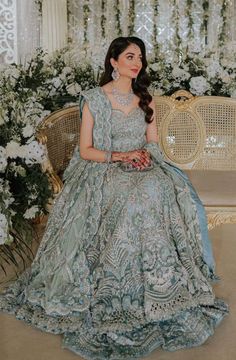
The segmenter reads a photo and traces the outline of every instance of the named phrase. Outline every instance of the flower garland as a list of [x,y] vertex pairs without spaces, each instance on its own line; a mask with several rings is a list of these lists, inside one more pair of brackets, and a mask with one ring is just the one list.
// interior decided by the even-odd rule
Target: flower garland
[[173,21],[175,24],[176,31],[175,32],[175,38],[174,40],[176,52],[177,50],[178,54],[181,48],[181,38],[179,34],[179,13],[178,4],[176,0],[173,0],[173,13],[172,18],[173,16]]
[[193,0],[187,0],[186,13],[187,18],[189,19],[188,28],[189,29],[188,32],[188,36],[189,40],[193,38],[194,34],[193,29],[193,25],[194,21],[193,23],[192,10]]
[[83,15],[84,31],[84,46],[86,47],[88,44],[88,39],[87,35],[88,31],[88,21],[90,13],[89,0],[86,0],[84,5],[83,6]]
[[135,0],[130,0],[129,3],[129,19],[128,32],[129,36],[132,36],[134,32],[135,18]]
[[38,7],[39,13],[42,14],[42,1],[44,0],[35,0],[35,2]]
[[102,0],[101,5],[101,9],[102,13],[101,18],[101,25],[102,33],[102,37],[105,38],[105,30],[106,18],[105,14],[106,4],[106,0]]
[[228,0],[223,0],[223,2],[221,10],[221,17],[223,22],[222,23],[221,32],[219,34],[218,39],[220,47],[223,47],[225,43],[225,39],[227,34],[226,35],[227,23],[227,16],[228,6],[230,5],[230,1]]
[[209,1],[207,0],[203,0],[202,5],[204,13],[203,14],[202,22],[201,27],[201,31],[204,35],[205,40],[205,44],[207,44],[207,37],[208,27],[209,11]]
[[[186,31],[182,31],[180,19],[183,14],[183,7],[179,1],[171,0],[169,3],[174,10],[173,13],[174,23],[177,27],[172,26],[169,39],[159,35],[162,29],[160,24],[156,18],[165,16],[166,7],[162,6],[157,0],[152,0],[153,8],[153,14],[146,14],[152,17],[153,21],[152,39],[153,53],[156,56],[159,51],[163,51],[170,59],[170,54],[179,49],[195,52],[206,51],[208,46],[212,46],[208,42],[208,33],[213,31],[209,26],[209,20],[211,21],[214,12],[219,12],[220,20],[220,26],[219,33],[216,40],[218,43],[214,44],[214,48],[221,48],[220,53],[222,57],[224,53],[223,49],[229,39],[229,23],[230,19],[229,12],[229,8],[232,4],[232,0],[223,0],[220,2],[213,2],[211,8],[209,0],[204,0],[200,3],[196,0],[184,0],[185,6],[185,18],[188,23],[188,27],[186,24]],[[72,20],[73,25],[71,25],[72,37],[78,34],[84,33],[82,42],[86,51],[90,44],[92,49],[87,55],[92,59],[94,55],[93,50],[97,53],[97,48],[94,44],[94,32],[94,24],[88,24],[88,16],[99,7],[99,18],[98,20],[102,39],[100,39],[103,48],[106,48],[107,31],[108,20],[106,17],[107,9],[110,5],[108,0],[102,0],[99,4],[87,0],[81,1],[81,7],[77,6],[77,10],[82,12],[81,16],[83,20],[74,13],[70,13],[70,9],[74,0],[67,0],[68,16],[68,24]],[[128,14],[128,35],[135,35],[139,36],[138,29],[136,35],[135,31],[139,28],[138,23],[139,19],[136,15],[138,10],[135,0],[130,0],[126,3]],[[115,33],[121,36],[123,31],[122,24],[123,15],[121,10],[122,4],[120,0],[113,0],[111,14],[115,19]],[[42,0],[35,0],[39,7],[42,12]],[[75,44],[76,38],[67,40]],[[76,31],[77,26],[81,26],[80,31]],[[81,48],[81,38],[77,40]],[[76,25],[76,19],[80,22]],[[210,26],[215,26],[212,22]],[[159,42],[157,47],[157,37]],[[80,0],[76,0],[79,4]],[[96,58],[100,57],[96,54]]]
[[120,5],[120,0],[116,0],[114,5],[115,11],[115,17],[116,23],[117,35],[120,36],[122,35],[121,23],[120,20],[121,16]]
[[153,27],[153,49],[154,57],[157,57],[159,53],[159,46],[157,40],[157,34],[158,36],[157,27],[158,10],[159,4],[159,0],[153,0],[153,10],[154,8],[153,18],[154,22]]

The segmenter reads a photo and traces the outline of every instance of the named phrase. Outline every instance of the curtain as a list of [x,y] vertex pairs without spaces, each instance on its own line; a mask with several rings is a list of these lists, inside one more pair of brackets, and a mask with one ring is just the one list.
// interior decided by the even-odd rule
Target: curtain
[[17,35],[16,33],[17,41],[17,63],[24,63],[32,57],[32,55],[36,48],[40,46],[40,19],[38,10],[38,6],[36,5],[35,1],[29,0],[16,0],[16,7],[17,15],[16,13],[17,23]]
[[67,44],[67,0],[44,0],[42,4],[42,44],[43,48],[49,52],[51,52],[57,49],[61,49],[63,47]]

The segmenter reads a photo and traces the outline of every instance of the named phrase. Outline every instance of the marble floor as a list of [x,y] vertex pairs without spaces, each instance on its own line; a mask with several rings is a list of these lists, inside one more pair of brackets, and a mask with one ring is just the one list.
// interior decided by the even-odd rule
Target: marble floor
[[[227,316],[216,330],[215,334],[205,342],[202,346],[190,349],[173,352],[167,352],[159,349],[155,350],[152,354],[144,358],[147,360],[236,360],[236,293],[235,288],[236,266],[236,225],[224,225],[214,229],[210,232],[217,266],[217,274],[221,277],[221,281],[214,286],[215,291],[217,296],[222,298],[228,302],[230,307],[230,314]],[[80,360],[81,358],[68,350],[61,348],[61,335],[55,335],[43,332],[25,323],[14,318],[14,316],[0,313],[0,360],[70,360],[75,359]]]

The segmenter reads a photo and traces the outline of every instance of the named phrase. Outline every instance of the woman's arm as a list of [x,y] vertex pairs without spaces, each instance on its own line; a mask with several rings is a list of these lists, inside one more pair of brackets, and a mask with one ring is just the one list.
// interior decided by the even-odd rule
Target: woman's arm
[[156,120],[156,116],[155,103],[153,98],[151,102],[149,105],[153,110],[153,121],[149,124],[147,125],[146,134],[146,139],[147,143],[151,142],[155,142],[158,143],[158,133]]
[[[80,128],[80,143],[79,147],[80,151],[80,155],[82,159],[95,161],[98,162],[106,162],[106,158],[105,157],[106,151],[99,150],[93,147],[93,138],[92,134],[93,132],[94,120],[87,103],[85,102],[83,109],[82,116],[82,120]],[[112,152],[112,161],[120,161],[124,160],[125,154],[127,153],[117,152]]]

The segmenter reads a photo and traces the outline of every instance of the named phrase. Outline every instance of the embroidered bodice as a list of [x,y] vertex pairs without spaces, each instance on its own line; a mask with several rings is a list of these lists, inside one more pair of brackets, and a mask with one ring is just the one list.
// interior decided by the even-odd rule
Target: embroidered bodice
[[112,110],[111,123],[111,131],[112,147],[113,151],[128,151],[138,149],[144,146],[146,141],[146,135],[145,135],[147,124],[145,121],[145,115],[142,109],[138,107],[136,107],[127,115],[122,112],[121,110],[115,109]]

